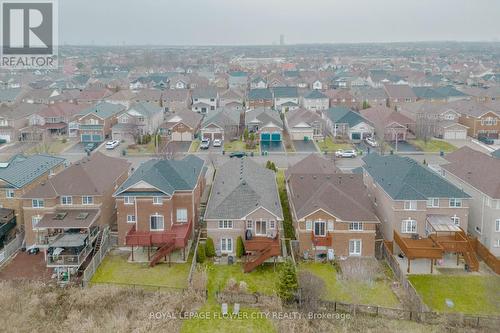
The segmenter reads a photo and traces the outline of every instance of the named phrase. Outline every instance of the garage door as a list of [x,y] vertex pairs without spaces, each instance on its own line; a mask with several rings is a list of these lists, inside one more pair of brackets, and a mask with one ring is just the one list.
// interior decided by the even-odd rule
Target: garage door
[[269,141],[271,140],[271,136],[270,133],[266,132],[262,132],[261,135],[261,136],[260,140],[263,141]]
[[357,132],[353,132],[351,135],[351,140],[361,140],[361,133]]
[[172,141],[182,141],[182,133],[180,132],[172,132]]
[[445,131],[444,135],[444,139],[455,140],[457,139],[464,140],[466,139],[466,131]]
[[222,133],[213,133],[213,139],[222,139]]
[[7,141],[5,142],[10,142],[11,140],[11,139],[10,135],[6,134],[2,134],[1,136],[0,134],[0,139]]
[[183,132],[181,136],[181,141],[192,141],[192,133],[190,132]]
[[95,142],[102,142],[103,140],[101,135],[92,135],[92,141]]
[[81,141],[84,142],[91,142],[92,137],[91,136],[91,135],[86,134],[82,134],[81,137]]
[[290,133],[291,135],[292,140],[297,140],[301,141],[305,139],[305,138],[312,139],[312,131],[296,131]]
[[273,132],[271,135],[271,141],[277,142],[281,141],[281,133],[277,132]]

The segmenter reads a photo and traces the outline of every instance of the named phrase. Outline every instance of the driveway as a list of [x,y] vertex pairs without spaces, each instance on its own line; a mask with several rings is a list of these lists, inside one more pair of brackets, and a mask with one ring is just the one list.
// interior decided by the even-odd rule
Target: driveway
[[188,152],[192,142],[190,141],[172,141],[168,143],[166,149],[168,152],[183,153]]
[[401,152],[418,152],[421,150],[416,147],[405,141],[399,141],[397,144],[397,150],[396,148],[396,144],[397,143],[393,142],[390,144],[394,151]]
[[294,145],[296,151],[299,152],[317,152],[317,150],[316,146],[313,141],[295,140],[293,142],[293,147]]
[[282,142],[263,142],[261,141],[260,143],[260,147],[261,151],[274,152],[283,152],[285,151]]

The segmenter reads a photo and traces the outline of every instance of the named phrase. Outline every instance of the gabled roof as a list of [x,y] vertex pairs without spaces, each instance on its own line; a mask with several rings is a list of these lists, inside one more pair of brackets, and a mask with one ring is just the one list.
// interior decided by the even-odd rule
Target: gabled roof
[[[400,112],[398,112],[385,106],[374,106],[364,110],[360,110],[361,115],[372,123],[378,128],[385,127],[393,123],[397,123],[404,126],[415,123],[415,121]],[[416,104],[415,102],[411,104]]]
[[193,155],[189,155],[181,160],[149,160],[141,165],[115,192],[115,196],[119,196],[125,194],[128,189],[141,182],[147,183],[165,194],[171,196],[177,191],[191,191],[196,187],[199,177],[203,170],[204,162],[203,160]]
[[298,91],[297,87],[275,87],[274,86],[273,91],[274,98],[297,98],[298,96]]
[[418,98],[425,99],[444,99],[452,97],[466,97],[466,94],[458,90],[452,86],[446,86],[442,87],[433,88],[429,87],[414,87],[412,88],[415,94]]
[[293,174],[314,174],[318,175],[322,174],[325,175],[330,174],[341,173],[340,169],[337,168],[332,162],[325,159],[316,154],[311,153],[311,154],[301,160],[288,168],[285,173],[287,179]]
[[262,207],[281,219],[283,219],[283,215],[274,172],[261,166],[252,160],[247,158],[232,159],[227,162],[217,169],[215,179],[212,188],[205,215],[205,219],[219,219],[223,218],[234,219],[239,219],[246,216],[260,207]]
[[251,100],[272,100],[272,93],[270,89],[264,88],[257,88],[255,89],[251,89],[248,94],[248,99]]
[[21,188],[29,184],[51,169],[63,163],[66,159],[47,155],[35,155],[27,156],[19,154],[11,158],[9,161],[0,163],[0,179],[7,183],[9,185],[15,188]]
[[106,119],[115,115],[125,110],[126,108],[124,105],[120,104],[116,104],[105,102],[101,102],[97,104],[81,111],[80,113],[82,117],[90,114],[93,114],[103,119]]
[[500,159],[488,155],[465,146],[456,151],[445,156],[445,158],[449,163],[441,166],[443,169],[464,181],[485,194],[494,199],[500,199]]
[[289,127],[292,128],[298,125],[298,124],[305,123],[311,126],[312,123],[317,122],[321,122],[323,121],[320,115],[313,111],[305,109],[300,108],[298,109],[292,110],[286,113],[285,116]]
[[170,128],[174,126],[179,123],[183,123],[193,129],[197,128],[200,124],[201,120],[203,116],[196,112],[189,110],[182,110],[168,117],[165,123],[165,128]]
[[10,88],[8,89],[0,89],[0,101],[4,102],[5,101],[10,101],[14,102],[20,96],[22,92],[22,89],[20,88]]
[[397,84],[395,85],[385,85],[384,88],[387,94],[390,98],[395,98],[400,99],[411,98],[413,99],[417,97],[409,85],[403,85]]
[[162,108],[156,104],[144,102],[139,102],[130,107],[130,109],[126,112],[131,115],[138,116],[140,115],[146,117],[150,117],[158,113],[164,112]]
[[283,128],[283,124],[280,117],[279,113],[277,111],[266,108],[255,108],[257,109],[252,109],[245,112],[245,124],[248,125],[252,123],[254,124],[257,123],[263,125],[267,125],[270,123],[278,127]]
[[458,188],[428,168],[409,158],[396,155],[390,155],[382,156],[376,153],[372,153],[365,156],[362,160],[365,162],[364,169],[374,180],[393,200],[426,200],[429,198],[471,198],[468,194]]
[[195,98],[202,99],[213,99],[217,98],[218,93],[216,89],[211,87],[207,87],[205,88],[197,88],[193,90],[192,94],[192,98],[195,99]]
[[210,124],[214,124],[222,128],[226,126],[238,126],[240,122],[240,113],[236,111],[226,108],[219,108],[215,110],[210,110],[207,114],[202,123],[202,128]]
[[328,99],[328,96],[327,96],[320,91],[316,89],[313,90],[304,96],[305,99]]
[[324,112],[327,117],[332,120],[333,123],[344,124],[348,124],[351,128],[363,122],[371,125],[370,121],[366,119],[358,113],[348,108],[344,107],[335,107],[325,110]]

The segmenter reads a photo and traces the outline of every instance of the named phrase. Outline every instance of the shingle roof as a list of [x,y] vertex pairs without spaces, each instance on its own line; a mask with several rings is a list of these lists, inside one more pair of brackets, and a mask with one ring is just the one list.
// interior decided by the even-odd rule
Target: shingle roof
[[193,99],[197,98],[200,99],[207,99],[216,98],[218,93],[216,89],[211,87],[207,87],[205,88],[200,88],[194,89],[192,93],[192,97]]
[[244,217],[261,206],[275,215],[280,219],[283,219],[283,215],[277,189],[277,185],[274,172],[263,167],[252,160],[247,158],[240,159],[232,159],[217,169],[216,175],[208,203],[205,215],[205,219],[218,219],[222,218],[235,219],[239,219]]
[[297,98],[298,96],[298,91],[297,87],[274,87],[273,90],[274,98]]
[[251,89],[248,94],[248,99],[251,100],[272,100],[272,91],[266,88],[257,88],[255,89]]
[[362,158],[366,165],[363,167],[367,172],[385,191],[393,200],[425,200],[429,198],[469,198],[469,195],[455,186],[426,167],[407,157],[401,157],[397,155],[392,155],[382,156],[376,153],[372,153]]
[[500,159],[500,149],[496,149],[498,150],[492,152],[491,155],[496,158],[499,159]]
[[54,167],[63,163],[65,159],[57,157],[45,155],[39,155],[25,156],[20,154],[14,156],[7,162],[0,163],[0,179],[2,180],[11,186],[17,188],[21,188],[29,184],[42,175]]
[[130,107],[130,108],[127,112],[130,114],[138,113],[139,114],[146,117],[151,117],[151,116],[160,112],[163,112],[162,108],[156,104],[144,102],[139,102]]
[[15,101],[17,97],[19,97],[22,92],[21,88],[12,88],[8,89],[0,89],[0,101],[4,102],[6,101],[10,101],[14,102]]
[[266,108],[258,108],[256,109],[252,109],[245,112],[245,124],[248,125],[251,123],[257,123],[261,124],[261,127],[271,123],[276,126],[283,128],[283,124],[280,117],[279,113],[277,111]]
[[219,108],[215,110],[210,110],[207,114],[202,123],[202,127],[204,127],[212,123],[213,123],[223,128],[226,126],[235,126],[239,125],[240,121],[240,113],[230,109],[224,108]]
[[344,107],[334,107],[328,109],[324,111],[326,116],[332,120],[332,122],[340,124],[347,124],[351,127],[355,126],[362,122],[369,124],[371,124],[370,122],[358,113],[348,108]]
[[167,195],[172,195],[177,191],[190,191],[194,189],[200,175],[203,170],[204,161],[193,155],[189,155],[181,160],[149,160],[140,166],[119,188],[115,193],[116,196],[124,195],[129,187],[143,181],[153,186]]
[[117,114],[127,108],[124,105],[120,104],[116,104],[105,102],[101,102],[93,106],[83,110],[80,114],[83,116],[90,114],[94,114],[103,119],[105,119]]
[[316,89],[313,90],[304,96],[305,99],[328,99],[328,96],[327,96],[320,91]]

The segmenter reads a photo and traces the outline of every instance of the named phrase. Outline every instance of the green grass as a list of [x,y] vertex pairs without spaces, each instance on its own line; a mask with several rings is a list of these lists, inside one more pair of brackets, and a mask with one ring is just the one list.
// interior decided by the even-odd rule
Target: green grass
[[191,146],[190,144],[189,153],[193,153],[198,151],[199,149],[200,144],[200,140],[197,139],[193,140]]
[[240,140],[237,140],[235,141],[224,142],[224,150],[227,152],[243,151],[254,152],[258,152],[259,150],[259,146],[257,143],[254,149],[249,149],[246,147],[246,143]]
[[137,144],[129,145],[127,148],[127,152],[130,156],[131,155],[152,154],[156,152],[155,144],[153,140],[147,144],[141,145]]
[[377,305],[389,307],[397,307],[399,302],[396,296],[392,291],[390,287],[390,280],[375,281],[371,284],[366,282],[358,281],[338,281],[336,271],[332,265],[321,263],[312,262],[310,263],[301,263],[299,266],[299,271],[307,271],[322,279],[325,284],[325,289],[323,298],[326,300],[371,305]]
[[[458,275],[411,275],[407,277],[421,296],[423,300],[431,309],[442,312],[461,312],[471,314],[498,315],[500,312],[500,278],[496,276]],[[450,308],[445,304],[446,299],[452,300],[454,304],[454,308]]]
[[116,254],[110,253],[105,258],[90,282],[97,283],[134,284],[155,287],[180,288],[187,288],[187,282],[190,266],[190,262],[184,263],[172,263],[170,267],[165,263],[160,263],[153,267],[149,267],[148,263],[132,263],[127,261],[128,254]]
[[452,152],[458,149],[457,148],[457,147],[447,142],[438,140],[429,140],[426,142],[423,140],[410,140],[409,143],[415,146],[421,150],[425,152],[441,152],[439,151],[448,152]]
[[319,148],[321,152],[327,151],[328,152],[334,152],[338,150],[340,150],[353,149],[353,148],[352,144],[346,143],[337,143],[330,137],[326,137],[323,141],[317,142],[318,148]]
[[74,143],[67,140],[64,143],[62,139],[57,139],[52,141],[38,144],[27,151],[27,154],[34,154],[43,153],[54,154],[58,154],[62,152],[68,147]]
[[295,235],[291,213],[286,189],[285,180],[284,170],[280,168],[277,172],[276,178],[278,184],[278,188],[284,219],[283,224],[285,235],[285,237],[291,239],[295,239]]

